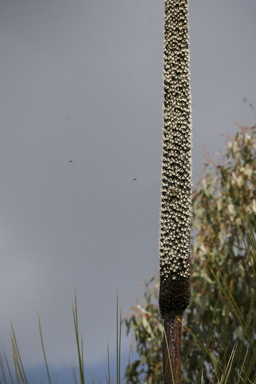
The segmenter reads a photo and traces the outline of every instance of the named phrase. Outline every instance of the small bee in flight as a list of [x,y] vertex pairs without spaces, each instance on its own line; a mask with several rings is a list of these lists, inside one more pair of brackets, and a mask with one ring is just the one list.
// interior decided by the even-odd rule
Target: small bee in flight
[[137,178],[133,178],[133,181],[137,180]]
[[71,163],[74,161],[71,159],[68,161]]
[[172,194],[176,194],[177,190],[176,192],[176,188],[172,187],[171,186],[169,190]]

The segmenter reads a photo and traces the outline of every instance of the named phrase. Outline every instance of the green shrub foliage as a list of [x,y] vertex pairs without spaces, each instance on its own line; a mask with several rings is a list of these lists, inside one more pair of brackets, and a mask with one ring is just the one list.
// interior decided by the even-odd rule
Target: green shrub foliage
[[[256,336],[255,327],[256,313],[254,301],[256,280],[250,260],[246,254],[245,246],[237,224],[238,223],[249,250],[252,255],[252,249],[245,225],[242,219],[241,210],[246,209],[251,224],[254,228],[254,216],[256,212],[256,126],[252,127],[240,127],[235,137],[229,137],[225,145],[225,152],[221,155],[217,165],[206,153],[206,162],[202,171],[202,176],[193,191],[193,214],[191,228],[196,234],[191,240],[191,301],[189,307],[184,313],[184,321],[187,326],[219,361],[220,366],[225,367],[234,345],[238,344],[242,347],[235,356],[237,366],[241,365],[247,352],[246,361],[250,361],[256,349],[255,340]],[[127,334],[132,331],[136,351],[139,355],[139,359],[127,366],[126,373],[127,380],[132,383],[159,383],[162,379],[162,336],[163,326],[157,303],[159,281],[158,272],[145,284],[145,301],[132,308],[132,312],[126,319]],[[214,369],[211,361],[184,326],[182,335],[183,377],[183,383],[201,383],[201,372],[204,367],[205,384],[213,381]],[[212,272],[219,276],[208,253],[212,255],[219,268],[222,277],[230,289],[244,320],[250,317],[249,333],[245,334],[238,320],[230,303],[220,289]],[[236,382],[238,372],[234,369],[230,376],[230,382]],[[256,367],[252,367],[250,379],[256,374]]]

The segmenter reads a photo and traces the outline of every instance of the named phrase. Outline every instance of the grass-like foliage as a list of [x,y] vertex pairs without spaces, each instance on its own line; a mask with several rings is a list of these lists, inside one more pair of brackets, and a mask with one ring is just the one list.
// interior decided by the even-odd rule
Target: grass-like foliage
[[[76,289],[75,292],[75,304],[72,300],[72,308],[76,342],[78,355],[79,375],[79,381],[77,378],[74,362],[71,362],[75,384],[83,384],[91,381],[85,379],[85,374],[83,350],[83,339],[82,332],[79,336],[78,319],[77,302]],[[10,318],[11,330],[11,339],[14,368],[14,373],[16,377],[16,384],[28,384],[28,382],[20,354],[12,322]],[[122,313],[121,307],[119,314],[118,299],[118,292],[117,295],[116,325],[116,383],[121,384],[120,368],[121,348],[121,335]],[[1,354],[0,355],[0,364],[4,382],[0,382],[0,384],[15,383],[9,361],[3,348],[4,357],[8,373],[5,370]],[[51,378],[49,370],[44,346],[41,323],[39,313],[37,313],[40,336],[42,349],[47,373],[47,377],[49,384],[52,384]],[[110,368],[109,343],[107,340],[107,358],[108,374],[106,374],[106,380],[107,384],[113,384],[113,378],[111,375]],[[92,376],[92,384],[95,384],[94,376]],[[44,384],[44,380],[41,374],[42,384]],[[57,379],[55,376],[55,384],[57,384]]]

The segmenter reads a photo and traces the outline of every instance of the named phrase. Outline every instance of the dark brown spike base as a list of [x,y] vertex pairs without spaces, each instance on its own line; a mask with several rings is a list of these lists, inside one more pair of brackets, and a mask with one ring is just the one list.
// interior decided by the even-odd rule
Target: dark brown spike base
[[190,276],[188,277],[177,276],[175,280],[171,279],[171,275],[170,278],[165,281],[160,280],[159,303],[159,309],[163,319],[167,313],[168,314],[171,312],[184,311],[189,304],[191,295],[191,291]]

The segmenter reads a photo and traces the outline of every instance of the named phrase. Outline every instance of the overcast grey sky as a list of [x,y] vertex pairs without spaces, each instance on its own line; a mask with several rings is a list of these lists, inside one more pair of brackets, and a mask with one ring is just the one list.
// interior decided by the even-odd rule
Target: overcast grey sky
[[[39,310],[48,360],[54,365],[70,364],[76,353],[71,304],[76,287],[78,299],[79,326],[84,336],[86,364],[99,364],[106,359],[106,344],[109,337],[111,353],[115,351],[115,322],[116,292],[118,288],[120,305],[127,311],[137,295],[142,296],[138,278],[147,278],[158,266],[158,242],[160,195],[162,115],[162,42],[164,1],[154,0],[0,0],[1,102],[1,162],[0,226],[1,232],[0,286],[0,343],[11,357],[9,315],[12,319],[24,364],[31,367],[43,361],[36,314]],[[203,145],[213,154],[222,148],[223,138],[220,133],[234,135],[237,130],[234,123],[251,125],[255,123],[255,117],[248,103],[256,104],[255,0],[190,0],[190,17],[191,83],[193,116],[193,179],[196,184],[203,161]],[[130,338],[123,337],[126,356]]]

